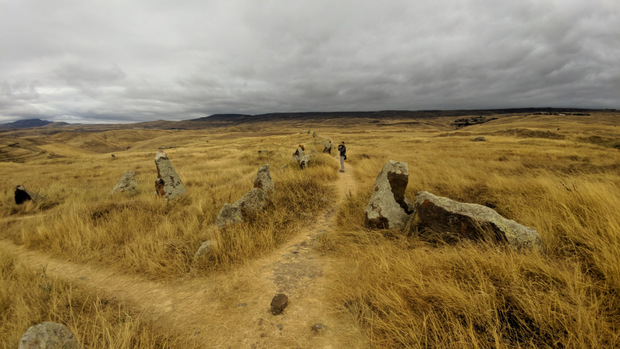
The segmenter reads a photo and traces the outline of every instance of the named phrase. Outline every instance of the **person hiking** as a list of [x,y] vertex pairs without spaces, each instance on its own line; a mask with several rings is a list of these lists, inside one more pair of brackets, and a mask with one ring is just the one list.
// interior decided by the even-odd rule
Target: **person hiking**
[[346,159],[346,148],[345,143],[343,140],[339,146],[338,144],[338,150],[340,154],[340,162],[341,168],[339,172],[345,172],[344,169],[344,162]]

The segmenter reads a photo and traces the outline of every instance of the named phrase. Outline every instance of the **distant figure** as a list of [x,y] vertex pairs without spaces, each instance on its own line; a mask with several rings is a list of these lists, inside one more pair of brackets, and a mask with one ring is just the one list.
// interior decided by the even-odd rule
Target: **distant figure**
[[343,140],[339,146],[338,144],[338,150],[340,154],[340,160],[341,168],[339,172],[345,172],[344,169],[344,162],[346,159],[346,148],[345,143]]

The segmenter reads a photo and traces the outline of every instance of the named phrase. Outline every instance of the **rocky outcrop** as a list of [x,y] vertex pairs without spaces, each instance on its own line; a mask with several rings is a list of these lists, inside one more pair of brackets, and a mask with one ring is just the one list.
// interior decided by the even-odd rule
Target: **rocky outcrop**
[[178,196],[188,194],[180,178],[173,167],[168,157],[161,149],[157,154],[155,160],[158,176],[155,182],[155,187],[157,195],[164,197],[168,200],[172,200]]
[[215,224],[218,228],[222,229],[232,224],[242,222],[247,218],[252,218],[264,210],[272,199],[274,192],[274,185],[269,170],[269,165],[264,165],[259,168],[253,184],[253,188],[245,194],[233,204],[225,204],[218,214]]
[[121,177],[119,181],[116,185],[112,190],[111,193],[120,192],[132,192],[137,190],[138,183],[134,171],[126,171]]
[[481,240],[506,243],[514,249],[528,248],[539,249],[542,245],[538,232],[534,229],[519,224],[502,216],[492,209],[481,205],[469,203],[460,203],[444,197],[440,197],[424,191],[416,193],[415,204],[415,210],[419,223],[439,234],[445,236],[448,240],[464,238],[475,240]]
[[273,315],[277,315],[282,313],[283,310],[287,307],[288,303],[288,297],[284,294],[276,294],[273,298],[270,304],[270,308]]
[[20,340],[18,348],[21,349],[68,349],[79,348],[78,343],[75,337],[69,329],[64,325],[52,322],[43,322],[43,323],[30,327],[24,334]]
[[401,162],[390,160],[383,168],[379,174],[374,184],[371,197],[365,211],[365,224],[370,227],[375,228],[404,228],[409,220],[410,216],[413,212],[413,206],[411,202],[405,198],[405,192],[408,182],[408,164],[405,162]]
[[38,203],[44,201],[45,197],[42,196],[27,189],[22,185],[18,185],[15,190],[14,195],[15,202],[19,205],[24,203],[27,201],[33,201],[34,203]]

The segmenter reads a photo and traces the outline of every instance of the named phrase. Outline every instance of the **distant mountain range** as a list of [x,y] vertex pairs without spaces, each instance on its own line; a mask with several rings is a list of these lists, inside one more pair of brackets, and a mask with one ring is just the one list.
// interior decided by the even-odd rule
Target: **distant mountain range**
[[[392,118],[423,118],[446,117],[458,117],[471,115],[484,116],[500,114],[526,113],[530,114],[539,113],[568,113],[596,111],[596,110],[573,108],[514,108],[509,109],[465,110],[421,110],[417,111],[399,110],[372,111],[362,112],[307,112],[271,113],[254,115],[240,114],[216,114],[195,119],[180,121],[168,121],[164,120],[144,122],[129,124],[70,124],[63,122],[54,122],[38,119],[26,119],[8,123],[0,124],[0,129],[22,129],[42,127],[55,129],[59,126],[71,126],[77,130],[87,131],[96,128],[114,129],[132,127],[159,129],[193,129],[221,125],[235,125],[254,122],[288,120],[325,120],[355,118],[387,119]],[[56,130],[48,132],[56,133],[62,131]]]
[[0,129],[17,129],[22,128],[41,127],[53,123],[50,121],[38,119],[26,119],[24,120],[20,120],[13,122],[2,124],[0,124]]

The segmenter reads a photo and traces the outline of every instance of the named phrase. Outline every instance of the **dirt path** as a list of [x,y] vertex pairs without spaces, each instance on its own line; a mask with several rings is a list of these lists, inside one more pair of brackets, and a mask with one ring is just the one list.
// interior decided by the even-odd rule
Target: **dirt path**
[[[18,259],[35,268],[46,267],[48,275],[82,285],[94,291],[101,297],[123,302],[140,311],[160,325],[174,328],[198,339],[208,348],[355,348],[366,347],[365,341],[350,317],[334,308],[327,300],[328,282],[336,262],[314,250],[317,236],[332,229],[338,207],[343,201],[347,194],[355,192],[355,182],[350,170],[340,174],[336,184],[336,204],[317,219],[315,223],[306,228],[277,250],[267,256],[228,272],[186,281],[176,281],[169,283],[154,282],[132,275],[120,275],[115,272],[57,260],[37,251],[31,251],[0,239],[0,249],[14,251]],[[289,305],[282,314],[275,316],[270,313],[269,304],[275,293],[286,293],[289,298]],[[310,328],[317,323],[324,325],[325,329],[317,333]]]

